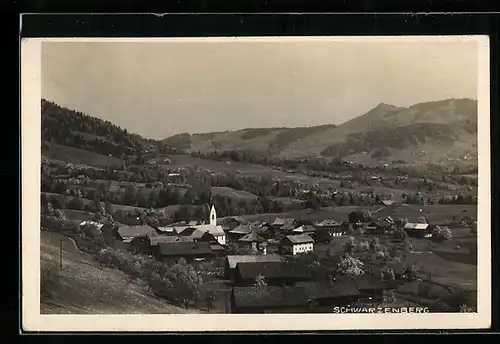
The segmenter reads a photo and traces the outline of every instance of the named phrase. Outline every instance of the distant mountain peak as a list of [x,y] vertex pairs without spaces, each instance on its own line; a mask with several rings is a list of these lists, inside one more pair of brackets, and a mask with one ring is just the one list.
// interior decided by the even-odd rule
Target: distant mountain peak
[[383,103],[379,103],[376,107],[377,108],[387,108],[391,109],[396,108],[396,106],[389,104],[385,103],[381,102]]

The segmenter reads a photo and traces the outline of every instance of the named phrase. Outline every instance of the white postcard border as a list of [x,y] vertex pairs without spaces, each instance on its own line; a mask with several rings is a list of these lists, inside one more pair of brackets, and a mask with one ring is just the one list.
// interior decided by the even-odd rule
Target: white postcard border
[[[22,327],[24,331],[77,332],[81,331],[104,332],[118,331],[135,332],[149,331],[154,332],[217,331],[293,331],[407,329],[462,329],[489,328],[491,321],[491,220],[490,159],[489,36],[404,36],[378,37],[268,37],[178,38],[31,38],[21,40],[21,76],[22,194]],[[263,314],[256,315],[242,314],[177,314],[155,315],[40,315],[40,224],[39,220],[40,208],[41,120],[41,41],[60,42],[78,41],[121,42],[198,41],[202,42],[273,41],[277,40],[309,41],[314,40],[348,41],[359,42],[415,40],[473,40],[477,42],[479,58],[478,103],[478,154],[479,158],[478,219],[478,313],[408,314]]]

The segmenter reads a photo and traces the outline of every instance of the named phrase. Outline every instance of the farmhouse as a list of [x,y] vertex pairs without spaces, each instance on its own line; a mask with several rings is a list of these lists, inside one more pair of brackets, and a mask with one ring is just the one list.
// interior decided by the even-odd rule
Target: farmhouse
[[266,241],[264,238],[257,234],[257,232],[254,228],[251,232],[244,236],[239,239],[238,242],[240,244],[247,245],[251,247],[251,249],[253,249],[264,254],[268,253],[267,252],[265,243]]
[[405,224],[404,229],[408,235],[412,237],[423,238],[427,238],[432,236],[432,232],[429,224],[425,223],[409,223]]
[[351,212],[348,216],[349,222],[352,223],[365,222],[369,221],[369,216],[368,212],[360,210],[356,210],[358,211]]
[[117,234],[118,238],[124,242],[130,243],[133,238],[140,237],[146,237],[149,235],[154,236],[156,233],[155,229],[149,226],[145,225],[134,226],[120,225],[117,230]]
[[210,243],[206,242],[197,242],[193,243],[187,242],[178,242],[174,243],[159,243],[153,250],[155,256],[157,260],[166,262],[183,258],[189,261],[199,258],[211,258],[214,256],[214,252],[212,251]]
[[294,229],[292,231],[293,234],[307,234],[313,237],[315,232],[316,232],[316,228],[314,226],[310,225],[301,225],[301,226]]
[[230,217],[222,220],[220,223],[224,231],[230,231],[234,229],[244,222],[243,220],[238,217]]
[[251,233],[253,231],[252,230],[249,225],[243,224],[242,224],[231,230],[227,233],[228,240],[231,241],[237,241],[241,238]]
[[227,255],[225,263],[225,275],[227,279],[232,279],[234,276],[234,272],[237,264],[241,262],[281,262],[285,260],[281,256],[274,254],[269,254],[267,255]]
[[384,234],[386,230],[390,229],[391,224],[384,220],[374,220],[367,224],[368,225],[364,228],[371,234]]
[[280,241],[280,251],[285,254],[290,254],[295,255],[309,252],[313,251],[314,241],[309,235],[305,234],[299,235],[289,235],[284,238]]
[[238,286],[250,286],[255,284],[257,276],[262,275],[268,286],[269,285],[291,285],[298,282],[310,280],[312,276],[310,271],[306,266],[294,263],[284,262],[241,262],[236,265],[234,277],[234,283]]
[[296,222],[294,218],[283,218],[277,217],[271,224],[271,226],[276,228],[280,228],[284,226],[293,226],[297,223]]
[[383,299],[384,284],[378,279],[374,276],[370,275],[361,275],[359,276],[353,276],[352,279],[356,286],[359,291],[361,300],[368,301],[379,301]]
[[357,291],[355,287],[332,284],[313,282],[303,282],[293,286],[282,287],[278,286],[255,287],[234,287],[231,294],[231,313],[237,313],[330,313],[334,306],[346,305],[357,298]]

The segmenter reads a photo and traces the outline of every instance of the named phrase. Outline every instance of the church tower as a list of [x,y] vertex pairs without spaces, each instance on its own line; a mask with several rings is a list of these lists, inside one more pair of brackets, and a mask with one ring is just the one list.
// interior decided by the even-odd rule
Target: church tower
[[210,225],[215,226],[216,226],[217,217],[215,207],[212,205],[210,212]]

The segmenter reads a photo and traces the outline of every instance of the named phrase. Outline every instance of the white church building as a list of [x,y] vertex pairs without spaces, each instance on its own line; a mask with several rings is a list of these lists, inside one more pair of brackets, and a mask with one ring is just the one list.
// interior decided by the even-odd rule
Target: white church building
[[217,241],[221,245],[226,245],[226,234],[223,230],[222,226],[217,225],[217,216],[216,211],[214,206],[212,205],[209,216],[209,224],[203,224],[194,226],[190,226],[202,232],[207,232],[213,236]]

